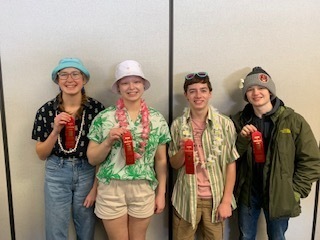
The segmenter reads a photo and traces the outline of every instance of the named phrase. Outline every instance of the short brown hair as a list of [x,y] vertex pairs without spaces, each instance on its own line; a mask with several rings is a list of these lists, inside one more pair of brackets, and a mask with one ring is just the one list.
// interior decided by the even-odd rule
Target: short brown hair
[[206,83],[211,93],[212,89],[212,87],[211,83],[209,79],[209,76],[204,77],[200,77],[196,75],[191,79],[190,80],[186,79],[185,78],[184,87],[184,92],[187,93],[188,87],[190,85],[197,83],[201,83],[205,84]]

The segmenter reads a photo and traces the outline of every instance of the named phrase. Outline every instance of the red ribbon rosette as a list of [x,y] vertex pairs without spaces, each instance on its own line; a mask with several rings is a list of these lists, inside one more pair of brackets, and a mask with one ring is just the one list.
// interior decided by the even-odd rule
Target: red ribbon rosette
[[256,131],[251,134],[252,139],[252,143],[254,158],[257,163],[264,163],[266,159],[265,158],[264,145],[262,136],[261,132],[257,131]]
[[122,136],[123,145],[125,154],[126,161],[126,165],[130,165],[135,163],[134,150],[133,145],[133,141],[132,136],[130,131],[126,131]]
[[67,149],[71,149],[75,147],[76,138],[75,135],[75,120],[72,116],[71,119],[65,126],[65,145]]
[[185,159],[185,168],[186,174],[194,174],[194,155],[193,151],[194,145],[192,140],[188,139],[189,140],[186,140],[184,145]]

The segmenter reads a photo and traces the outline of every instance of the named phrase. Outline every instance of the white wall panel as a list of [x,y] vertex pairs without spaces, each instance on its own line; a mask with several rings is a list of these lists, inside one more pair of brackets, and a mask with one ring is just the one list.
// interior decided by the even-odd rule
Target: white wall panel
[[[44,163],[38,159],[35,153],[35,142],[30,138],[35,112],[44,102],[54,97],[58,92],[57,86],[50,80],[50,74],[60,58],[73,56],[81,58],[90,71],[92,78],[86,87],[88,95],[96,98],[106,105],[114,104],[117,98],[109,89],[112,82],[115,65],[124,59],[134,59],[141,62],[146,76],[152,83],[152,87],[144,94],[148,103],[168,117],[168,75],[169,1],[155,0],[89,1],[85,0],[57,1],[13,1],[3,0],[0,6],[0,48],[4,85],[10,160],[13,194],[16,235],[17,240],[44,240],[44,204],[43,193]],[[223,113],[230,114],[244,107],[238,86],[239,79],[244,77],[254,66],[260,65],[272,76],[276,84],[278,95],[287,104],[303,115],[311,125],[318,141],[320,140],[320,113],[316,105],[320,102],[318,73],[320,58],[319,44],[320,40],[318,11],[320,2],[316,0],[300,2],[285,0],[253,1],[220,0],[216,1],[202,0],[201,4],[191,0],[174,1],[174,117],[180,115],[186,104],[182,92],[183,77],[187,72],[207,70],[213,83],[213,105]],[[290,220],[287,238],[291,240],[309,239],[311,231],[314,196],[314,187],[312,194],[302,201],[302,216]],[[147,239],[167,239],[167,212],[154,218],[148,231]],[[7,205],[0,207],[1,239],[8,239],[9,230],[7,217],[3,218],[2,211],[7,212]],[[237,233],[234,217],[227,226],[226,239],[236,237]],[[263,219],[260,219],[258,240],[266,240]],[[101,223],[97,224],[96,239],[106,239]],[[1,192],[6,193],[4,181],[4,167],[0,161]],[[1,194],[0,200],[7,204],[6,197]],[[73,231],[70,227],[70,239],[75,239]],[[0,157],[3,148],[0,141]],[[318,229],[316,239],[320,238]]]
[[[112,83],[116,64],[127,59],[133,59],[138,61],[142,64],[146,77],[151,81],[151,88],[145,94],[146,103],[162,112],[164,116],[168,117],[168,33],[169,19],[168,2],[159,0],[151,1],[142,0],[136,1],[125,0],[121,1],[62,1],[2,1],[0,11],[0,41],[1,57],[3,65],[3,74],[9,143],[11,166],[16,234],[18,240],[31,240],[44,239],[44,196],[43,192],[44,172],[44,162],[38,160],[35,150],[35,143],[31,138],[31,132],[36,111],[43,103],[53,98],[58,92],[58,87],[51,80],[51,71],[62,57],[76,57],[81,58],[91,74],[91,78],[86,88],[87,94],[101,101],[107,106],[115,103],[117,96],[111,93],[109,89]],[[148,239],[166,239],[168,233],[167,212],[154,218],[148,231]],[[106,239],[102,226],[98,224],[95,239]],[[70,239],[75,239],[74,232],[70,227]]]
[[[174,1],[174,94],[174,116],[179,116],[186,105],[183,95],[183,78],[186,73],[198,71],[207,71],[213,84],[213,105],[227,115],[234,113],[241,109],[244,105],[238,85],[240,78],[244,78],[254,66],[261,66],[269,73],[275,82],[278,96],[288,105],[304,116],[311,126],[318,141],[320,137],[320,113],[319,108],[320,96],[318,92],[320,88],[320,83],[318,75],[320,59],[320,34],[319,30],[320,20],[317,16],[320,2],[315,0],[301,2],[285,0],[257,1],[251,0],[241,1],[231,0],[227,1],[219,0],[215,1],[205,0],[198,2],[190,0]],[[291,218],[287,238],[291,240],[309,239],[311,235],[314,195],[314,189],[308,198],[302,200],[302,214],[297,218]],[[236,239],[237,229],[235,222],[231,222],[227,227],[226,239]],[[262,240],[266,239],[264,224],[264,218],[259,223],[259,232],[257,239]],[[320,239],[319,231],[315,239]]]

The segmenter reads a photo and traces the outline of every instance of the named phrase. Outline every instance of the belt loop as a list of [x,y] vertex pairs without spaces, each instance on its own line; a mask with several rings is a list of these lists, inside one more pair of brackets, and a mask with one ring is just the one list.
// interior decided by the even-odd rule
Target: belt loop
[[64,162],[64,158],[62,157],[60,157],[60,164],[58,165],[63,166]]

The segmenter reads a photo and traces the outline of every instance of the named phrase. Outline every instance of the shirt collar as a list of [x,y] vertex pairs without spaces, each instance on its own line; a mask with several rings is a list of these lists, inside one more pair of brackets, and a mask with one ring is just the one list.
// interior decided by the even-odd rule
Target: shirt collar
[[[208,107],[208,112],[206,120],[206,123],[209,123],[211,126],[213,121],[214,116],[218,111],[217,109],[210,105]],[[188,107],[184,109],[184,113],[183,115],[187,120],[187,122],[190,122],[191,118],[191,109]]]

